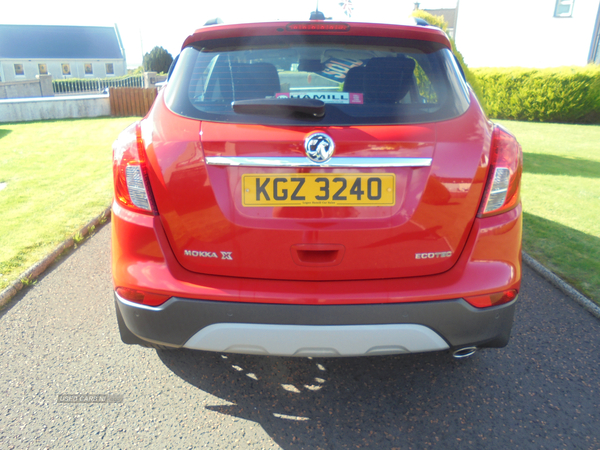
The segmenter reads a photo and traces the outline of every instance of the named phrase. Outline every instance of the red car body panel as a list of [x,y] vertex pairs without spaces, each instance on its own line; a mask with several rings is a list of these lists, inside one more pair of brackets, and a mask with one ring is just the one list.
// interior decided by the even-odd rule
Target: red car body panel
[[[467,114],[446,122],[416,125],[336,127],[270,127],[259,125],[229,124],[195,121],[177,116],[168,110],[160,98],[147,122],[162,125],[151,130],[143,128],[147,154],[151,163],[150,178],[153,192],[169,242],[180,264],[188,270],[199,273],[250,278],[301,280],[344,280],[422,276],[446,271],[455,264],[466,241],[479,205],[487,172],[487,155],[480,150],[489,148],[492,128],[474,101]],[[305,136],[314,131],[327,132],[336,143],[336,156],[359,157],[433,157],[432,167],[384,169],[360,169],[361,173],[396,173],[396,204],[392,207],[273,207],[251,208],[242,206],[241,178],[243,174],[311,173],[349,173],[357,169],[288,169],[206,166],[206,156],[302,156]],[[316,252],[312,263],[302,264],[297,251],[308,246]],[[231,252],[233,260],[192,256],[191,251],[220,255],[221,251]],[[341,249],[332,259],[320,259],[320,245]],[[416,254],[444,253],[452,256],[417,259]]]
[[522,218],[520,206],[505,214],[483,219],[476,219],[468,240],[456,264],[449,270],[440,274],[421,277],[359,281],[298,281],[257,279],[196,274],[183,268],[174,256],[159,218],[129,211],[114,203],[112,219],[113,235],[112,248],[114,285],[118,287],[129,287],[173,296],[220,301],[314,305],[323,304],[371,304],[433,301],[486,294],[509,289],[519,289],[521,280],[521,252]]

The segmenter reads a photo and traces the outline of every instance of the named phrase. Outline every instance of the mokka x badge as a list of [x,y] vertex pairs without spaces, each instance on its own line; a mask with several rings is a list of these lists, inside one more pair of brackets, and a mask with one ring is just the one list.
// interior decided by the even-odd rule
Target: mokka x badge
[[[187,256],[205,258],[219,258],[216,252],[208,251],[184,250],[184,255]],[[233,257],[231,252],[220,251],[221,255],[221,260],[226,260],[233,261]]]
[[332,156],[335,149],[335,145],[332,139],[327,135],[323,133],[315,133],[305,138],[305,146],[306,156],[312,161],[318,163],[323,163],[329,160]]

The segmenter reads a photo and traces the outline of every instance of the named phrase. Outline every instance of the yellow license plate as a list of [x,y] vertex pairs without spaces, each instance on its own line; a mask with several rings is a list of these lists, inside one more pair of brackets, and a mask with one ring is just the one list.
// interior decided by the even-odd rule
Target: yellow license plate
[[326,174],[248,174],[242,176],[242,202],[243,206],[363,206],[390,206],[395,204],[395,174],[346,174],[328,173]]

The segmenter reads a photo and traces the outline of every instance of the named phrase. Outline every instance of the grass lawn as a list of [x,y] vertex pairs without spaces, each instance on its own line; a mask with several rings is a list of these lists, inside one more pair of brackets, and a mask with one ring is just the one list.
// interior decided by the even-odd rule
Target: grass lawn
[[136,119],[130,117],[52,121],[12,124],[0,124],[0,228],[0,290],[4,289],[24,271],[51,251],[66,238],[71,236],[112,202],[112,142],[123,129]]
[[524,171],[522,185],[522,199],[525,211],[523,245],[525,251],[585,295],[600,304],[600,126],[593,126],[497,121],[514,133],[523,147],[524,155]]

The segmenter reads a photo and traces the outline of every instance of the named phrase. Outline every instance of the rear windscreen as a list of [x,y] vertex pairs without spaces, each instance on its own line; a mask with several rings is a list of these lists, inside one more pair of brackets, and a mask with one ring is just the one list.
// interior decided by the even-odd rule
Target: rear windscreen
[[[355,125],[420,123],[450,119],[462,114],[468,107],[468,91],[450,51],[438,43],[398,39],[343,36],[279,36],[205,41],[183,50],[171,75],[165,93],[166,104],[173,112],[187,117],[210,121],[275,125]],[[317,117],[305,114],[294,106],[310,100],[324,104],[324,113]],[[235,102],[261,105],[253,114],[235,107]],[[276,106],[289,105],[282,108],[269,108],[276,99]]]

